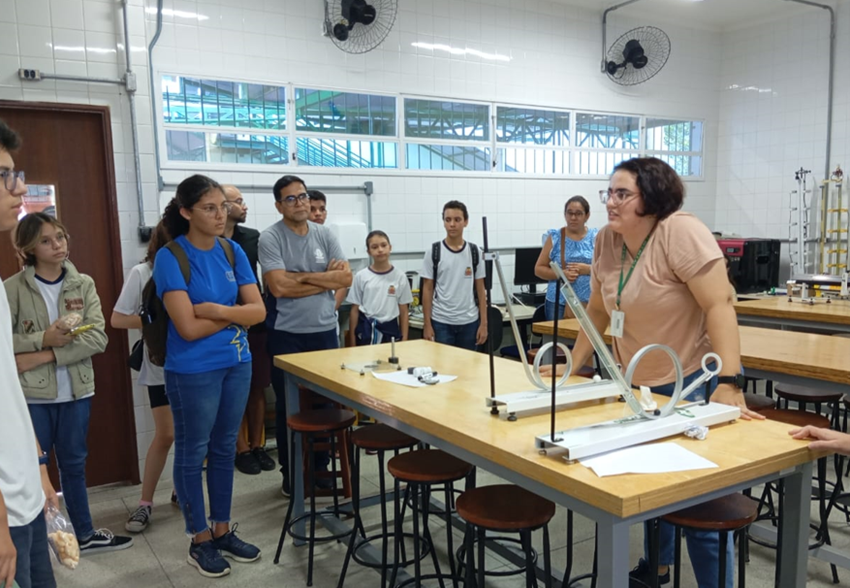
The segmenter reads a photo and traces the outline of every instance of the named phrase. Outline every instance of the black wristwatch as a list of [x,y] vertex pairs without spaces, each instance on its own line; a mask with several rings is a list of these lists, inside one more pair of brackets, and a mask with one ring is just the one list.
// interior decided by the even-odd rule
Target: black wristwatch
[[744,375],[740,373],[732,376],[718,376],[717,380],[719,384],[731,384],[742,390],[744,389],[746,380]]

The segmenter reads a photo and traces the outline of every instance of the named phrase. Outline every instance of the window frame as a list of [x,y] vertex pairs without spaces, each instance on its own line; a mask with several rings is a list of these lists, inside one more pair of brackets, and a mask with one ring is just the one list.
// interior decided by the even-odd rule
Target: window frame
[[[706,158],[706,120],[702,118],[597,110],[559,105],[547,105],[460,98],[422,94],[395,93],[288,82],[284,83],[247,77],[236,80],[214,80],[218,82],[255,84],[284,88],[286,104],[285,129],[272,129],[165,122],[162,77],[167,76],[211,80],[206,73],[157,71],[158,86],[154,112],[158,119],[158,143],[161,155],[161,168],[165,170],[182,170],[188,168],[213,171],[293,173],[304,172],[329,175],[372,175],[435,176],[463,178],[606,180],[609,174],[579,174],[581,153],[623,153],[632,156],[680,156],[701,158],[698,175],[681,176],[685,182],[705,182]],[[295,88],[390,97],[394,99],[396,107],[395,136],[301,131],[296,129]],[[167,158],[168,148],[166,136],[168,130],[226,134],[266,135],[286,137],[290,155],[286,163],[267,164],[259,163],[225,163],[171,160]],[[485,140],[430,139],[406,136],[405,99],[472,104],[486,106],[489,138]],[[396,145],[396,167],[337,167],[300,165],[298,159],[298,142],[300,138],[364,142],[391,143]],[[570,114],[569,145],[542,145],[523,143],[498,142],[498,107],[550,111]],[[578,113],[633,117],[639,120],[638,149],[578,147],[576,120]],[[409,168],[407,160],[408,145],[430,145],[478,148],[489,152],[488,170],[457,170]],[[702,131],[699,149],[695,151],[665,151],[648,149],[648,121],[653,119],[701,124]],[[536,173],[503,171],[503,149],[566,152],[568,169],[566,173]]]

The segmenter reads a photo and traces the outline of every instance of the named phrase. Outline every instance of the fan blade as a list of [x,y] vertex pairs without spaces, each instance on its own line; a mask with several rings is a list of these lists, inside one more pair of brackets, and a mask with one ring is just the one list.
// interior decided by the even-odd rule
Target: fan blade
[[341,15],[345,20],[350,21],[351,17],[351,13],[352,5],[358,0],[341,0]]

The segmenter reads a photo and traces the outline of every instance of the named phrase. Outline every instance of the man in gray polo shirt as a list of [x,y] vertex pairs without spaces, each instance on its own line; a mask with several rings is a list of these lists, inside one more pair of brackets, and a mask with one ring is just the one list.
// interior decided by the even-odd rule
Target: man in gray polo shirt
[[[329,229],[308,220],[310,213],[310,201],[304,181],[295,176],[286,175],[276,182],[273,191],[277,210],[284,218],[264,231],[259,239],[259,259],[265,281],[271,294],[276,299],[272,314],[266,322],[274,327],[268,332],[268,351],[272,356],[291,353],[337,348],[339,344],[336,326],[334,290],[350,287],[352,280],[352,274],[339,242]],[[287,496],[289,492],[288,441],[287,437],[284,372],[276,367],[272,369],[272,383],[276,398],[276,434],[278,446],[278,460],[282,467],[283,477],[282,491]],[[328,461],[327,454],[316,453],[316,470],[326,468]]]

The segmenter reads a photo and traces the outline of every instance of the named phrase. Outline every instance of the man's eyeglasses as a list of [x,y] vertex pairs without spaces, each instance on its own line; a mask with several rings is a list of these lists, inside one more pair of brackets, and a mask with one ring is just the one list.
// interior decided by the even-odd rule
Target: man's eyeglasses
[[215,217],[219,212],[223,215],[227,215],[232,210],[233,204],[229,202],[225,202],[220,206],[213,205],[211,204],[200,207],[193,207],[194,209],[198,209],[204,214],[210,217]]
[[18,179],[22,184],[25,183],[25,175],[24,171],[2,170],[4,171],[0,171],[0,175],[3,179],[5,188],[9,191],[16,189]]
[[600,200],[603,204],[607,204],[610,200],[614,206],[618,206],[624,203],[625,201],[630,199],[639,194],[639,192],[633,192],[622,189],[613,190],[609,188],[609,189],[599,191]]
[[309,195],[306,193],[300,193],[302,194],[288,196],[282,199],[282,202],[288,206],[294,206],[294,205],[307,202],[309,199]]
[[236,206],[243,207],[244,203],[244,202],[243,198],[237,198],[239,199],[231,200],[226,201],[231,204]]

